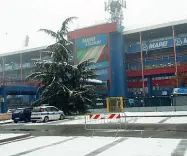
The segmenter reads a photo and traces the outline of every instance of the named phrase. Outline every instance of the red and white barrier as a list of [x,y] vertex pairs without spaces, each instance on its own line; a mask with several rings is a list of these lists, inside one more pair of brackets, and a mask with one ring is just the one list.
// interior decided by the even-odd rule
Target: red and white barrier
[[120,119],[121,118],[120,114],[110,114],[108,117],[108,119]]
[[96,131],[101,131],[110,129],[115,130],[116,130],[116,137],[118,133],[119,128],[120,129],[122,129],[122,127],[124,122],[125,124],[126,120],[125,118],[121,118],[121,117],[120,113],[110,113],[112,114],[107,113],[105,114],[90,114],[87,116],[85,116],[85,129],[87,130],[91,130],[93,131],[92,136],[94,135]]
[[101,115],[99,114],[90,114],[89,117],[91,119],[101,119]]
[[101,119],[120,119],[121,118],[120,114],[110,114],[106,117],[102,116],[104,115],[98,114],[90,114],[89,117],[91,119],[96,119],[94,120]]

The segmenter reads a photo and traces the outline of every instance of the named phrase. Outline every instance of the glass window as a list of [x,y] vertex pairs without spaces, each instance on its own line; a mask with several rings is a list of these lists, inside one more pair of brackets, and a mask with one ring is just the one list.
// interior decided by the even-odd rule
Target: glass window
[[155,90],[159,90],[161,88],[159,86],[155,86]]
[[148,93],[148,87],[145,87],[145,92]]
[[60,111],[55,107],[51,107],[51,110],[54,111]]

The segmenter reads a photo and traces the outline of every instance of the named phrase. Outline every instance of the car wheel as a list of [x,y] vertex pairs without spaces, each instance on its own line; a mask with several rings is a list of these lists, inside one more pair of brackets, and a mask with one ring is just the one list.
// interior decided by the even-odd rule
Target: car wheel
[[32,121],[32,123],[36,123],[36,121]]
[[64,115],[60,115],[60,120],[63,120],[64,119]]
[[16,120],[14,120],[14,123],[18,123],[18,121]]
[[49,121],[49,117],[47,115],[44,119],[44,121],[45,123]]

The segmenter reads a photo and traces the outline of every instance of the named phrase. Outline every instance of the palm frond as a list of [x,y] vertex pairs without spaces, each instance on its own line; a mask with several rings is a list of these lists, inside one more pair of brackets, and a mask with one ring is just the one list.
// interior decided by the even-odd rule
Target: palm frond
[[68,32],[68,27],[69,29],[68,25],[75,19],[77,19],[77,17],[70,17],[66,19],[65,20],[62,24],[60,31],[60,33],[64,35],[65,34]]
[[45,29],[39,29],[38,31],[44,32],[45,33],[56,39],[58,38],[58,37],[57,33],[51,30]]

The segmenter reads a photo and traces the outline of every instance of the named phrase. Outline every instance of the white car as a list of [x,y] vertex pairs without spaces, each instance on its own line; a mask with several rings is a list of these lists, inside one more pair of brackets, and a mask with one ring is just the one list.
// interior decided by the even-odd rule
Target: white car
[[38,121],[47,122],[51,120],[63,120],[65,116],[64,113],[64,112],[53,106],[41,106],[33,108],[31,116],[31,120],[33,123]]

